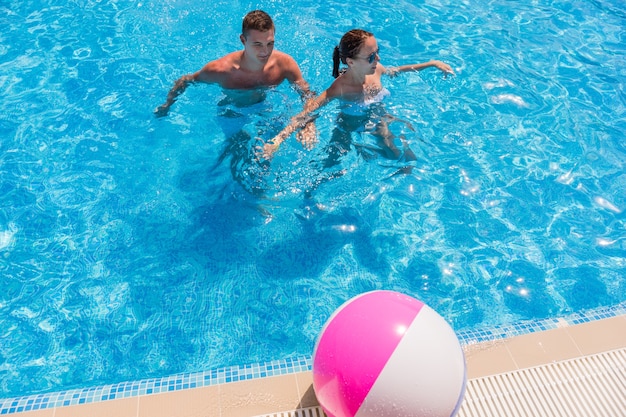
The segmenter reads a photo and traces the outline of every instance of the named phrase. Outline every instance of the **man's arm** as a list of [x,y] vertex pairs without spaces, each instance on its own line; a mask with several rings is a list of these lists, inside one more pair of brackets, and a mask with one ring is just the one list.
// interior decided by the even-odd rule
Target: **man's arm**
[[[291,56],[284,54],[284,64],[286,73],[286,77],[291,84],[295,86],[304,103],[304,112],[309,113],[319,106],[315,99],[317,95],[311,90],[309,85],[304,78],[298,65]],[[297,131],[296,138],[306,150],[311,150],[317,142],[317,134],[314,119],[305,122],[301,129]]]
[[[297,130],[296,137],[297,141],[307,150],[311,150],[318,143],[317,132],[314,118],[310,118],[304,125],[301,130]],[[318,106],[315,99],[315,93],[309,90],[308,93],[303,94],[302,96],[305,101],[304,106],[304,111],[310,113],[315,110]]]
[[289,55],[285,53],[276,51],[277,54],[281,54],[278,57],[282,74],[297,90],[305,102],[308,102],[315,98],[315,94],[310,90],[310,86],[303,77],[301,70],[295,60]]
[[[297,131],[296,138],[306,150],[311,150],[317,144],[317,132],[314,119],[311,119],[305,123],[301,130]],[[304,111],[310,113],[320,105],[316,102],[316,93],[309,89],[309,85],[303,79],[301,83],[297,83],[298,89],[304,103]]]
[[161,105],[156,108],[154,112],[157,117],[162,117],[167,115],[169,111],[170,106],[175,102],[177,97],[185,91],[189,84],[195,82],[194,74],[187,74],[178,79],[168,94],[165,102]]
[[191,84],[199,82],[204,83],[221,83],[220,75],[222,66],[221,61],[225,59],[223,57],[221,60],[213,61],[207,64],[200,70],[192,74],[188,74],[183,76],[176,81],[168,94],[165,102],[156,108],[154,112],[157,117],[162,117],[167,115],[171,106],[176,100],[187,88]]
[[[291,119],[290,124],[264,145],[260,153],[260,156],[269,160],[278,149],[282,143],[292,134],[307,128],[311,123],[312,125],[311,113],[323,106],[333,99],[333,95],[329,93],[330,89],[323,92],[316,98],[309,101],[305,107],[305,109]],[[307,146],[304,142],[303,145]]]

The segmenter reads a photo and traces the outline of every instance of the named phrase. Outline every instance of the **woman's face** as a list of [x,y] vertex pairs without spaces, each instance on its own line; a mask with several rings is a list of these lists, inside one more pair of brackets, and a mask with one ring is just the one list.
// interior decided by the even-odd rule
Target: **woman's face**
[[355,57],[351,58],[354,69],[359,69],[368,74],[373,74],[376,70],[377,65],[380,60],[378,53],[379,49],[376,40],[374,36],[370,36],[364,40],[364,41]]

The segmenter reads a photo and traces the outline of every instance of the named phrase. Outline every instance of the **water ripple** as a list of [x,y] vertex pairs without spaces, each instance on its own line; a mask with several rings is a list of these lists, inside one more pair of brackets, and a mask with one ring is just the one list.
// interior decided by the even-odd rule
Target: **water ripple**
[[[352,147],[334,172],[322,166],[338,113],[333,104],[320,111],[317,121],[320,143],[311,153],[289,139],[271,164],[220,162],[225,142],[216,104],[223,96],[217,87],[198,85],[184,92],[168,118],[156,120],[152,114],[176,78],[239,46],[240,20],[249,5],[234,3],[90,1],[60,7],[44,0],[0,7],[4,31],[0,36],[0,135],[0,315],[0,389],[9,396],[140,378],[309,354],[322,325],[335,308],[356,293],[383,288],[407,292],[428,302],[458,330],[544,317],[620,302],[624,287],[626,180],[624,173],[626,121],[624,12],[605,1],[519,4],[504,2],[401,1],[387,4],[301,1],[294,16],[292,1],[276,0],[267,6],[277,25],[277,48],[294,55],[314,90],[321,91],[331,82],[332,50],[345,30],[360,26],[376,34],[385,66],[439,59],[451,64],[457,75],[448,78],[431,69],[384,80],[392,94],[384,104],[387,112],[410,123],[416,131],[393,124],[391,128],[418,157],[398,176],[405,163],[377,158],[366,159]],[[270,137],[303,105],[287,84],[269,92],[263,116],[250,116],[241,135]],[[376,144],[366,133],[354,133],[359,145]]]

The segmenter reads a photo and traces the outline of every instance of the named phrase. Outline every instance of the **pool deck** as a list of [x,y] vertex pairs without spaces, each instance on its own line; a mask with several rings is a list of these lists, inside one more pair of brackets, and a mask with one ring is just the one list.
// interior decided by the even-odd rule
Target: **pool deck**
[[[298,372],[289,374],[222,384],[205,387],[78,405],[15,413],[21,417],[98,417],[102,416],[131,417],[249,417],[266,415],[279,416],[294,416],[293,410],[319,406],[312,388],[312,372]],[[469,382],[483,378],[592,356],[626,348],[626,314],[575,325],[564,325],[558,328],[464,346]],[[617,387],[616,408],[626,411],[626,382]],[[614,370],[621,381],[626,381],[626,362]]]

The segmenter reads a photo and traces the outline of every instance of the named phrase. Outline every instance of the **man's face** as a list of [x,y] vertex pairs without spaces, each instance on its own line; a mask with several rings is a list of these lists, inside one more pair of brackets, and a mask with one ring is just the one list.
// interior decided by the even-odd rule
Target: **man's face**
[[250,30],[247,35],[248,36],[241,35],[241,40],[244,46],[244,48],[247,54],[262,63],[266,63],[269,59],[274,49],[274,30],[270,30],[262,32],[257,30]]

